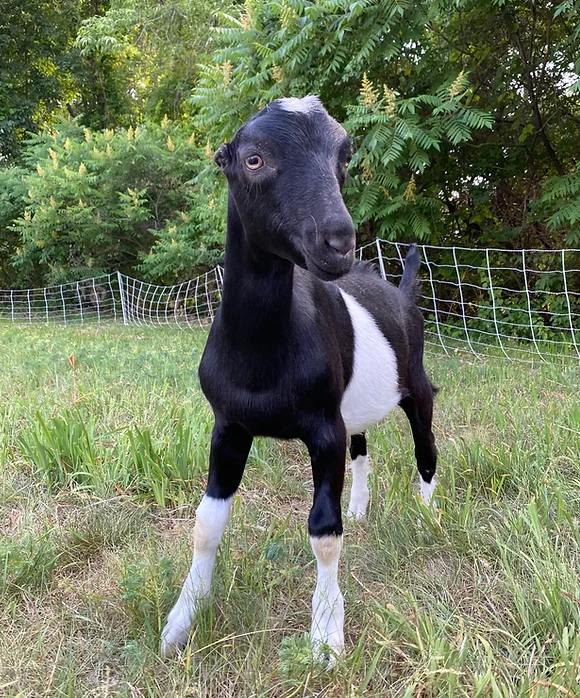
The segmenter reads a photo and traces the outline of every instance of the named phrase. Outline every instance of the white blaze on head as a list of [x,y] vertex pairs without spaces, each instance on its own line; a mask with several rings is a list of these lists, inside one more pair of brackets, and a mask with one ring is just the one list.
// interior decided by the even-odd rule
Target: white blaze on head
[[318,97],[313,95],[310,95],[300,99],[295,97],[287,98],[283,98],[276,101],[281,109],[290,112],[297,112],[307,114],[311,112],[324,110],[322,103]]

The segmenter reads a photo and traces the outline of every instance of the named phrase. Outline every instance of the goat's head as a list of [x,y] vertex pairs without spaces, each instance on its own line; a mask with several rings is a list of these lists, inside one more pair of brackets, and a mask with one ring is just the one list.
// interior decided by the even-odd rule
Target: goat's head
[[325,280],[336,278],[346,273],[354,261],[355,235],[354,225],[342,198],[341,189],[351,155],[351,145],[347,133],[326,111],[318,98],[311,97],[276,100],[245,123],[238,131],[231,142],[221,145],[214,159],[227,177],[231,196],[243,224],[249,245],[289,260]]

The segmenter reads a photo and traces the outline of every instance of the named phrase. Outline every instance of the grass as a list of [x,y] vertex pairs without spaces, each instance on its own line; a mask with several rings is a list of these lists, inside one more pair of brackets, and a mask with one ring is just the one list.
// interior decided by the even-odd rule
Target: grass
[[347,657],[329,674],[312,664],[307,637],[315,569],[305,527],[312,491],[307,454],[301,444],[256,440],[216,565],[213,603],[202,614],[187,652],[173,661],[159,659],[159,633],[189,567],[193,516],[204,485],[212,415],[200,392],[195,371],[205,339],[204,332],[116,327],[0,327],[0,695],[9,698],[52,696],[269,698],[322,697],[427,698],[465,696],[556,698],[580,695],[580,366],[572,360],[548,365],[428,355],[428,371],[441,390],[436,403],[435,432],[440,452],[438,511],[426,510],[417,495],[412,439],[402,411],[368,434],[375,467],[371,479],[371,507],[366,523],[347,522],[340,577],[346,604]]

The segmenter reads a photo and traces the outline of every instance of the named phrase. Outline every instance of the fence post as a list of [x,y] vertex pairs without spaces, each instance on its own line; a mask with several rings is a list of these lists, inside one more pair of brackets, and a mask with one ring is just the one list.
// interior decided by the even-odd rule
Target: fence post
[[77,280],[76,287],[77,296],[79,303],[79,308],[81,320],[81,324],[84,324],[84,317],[82,303],[82,298],[80,292],[79,282]]
[[432,296],[435,321],[438,337],[441,345],[446,355],[449,356],[449,352],[444,342],[438,318],[438,311],[436,293],[434,281],[430,262],[427,255],[426,245],[422,246],[424,260],[428,270]]
[[489,284],[489,288],[492,304],[493,316],[496,333],[497,338],[501,349],[506,358],[511,359],[511,358],[506,352],[503,345],[497,319],[496,305],[495,302],[495,293],[492,279],[489,255],[489,249],[486,248],[486,260]]
[[93,291],[96,303],[98,323],[100,324],[101,320],[100,311],[99,297],[96,288],[95,283],[95,279],[93,276],[92,281]]
[[66,304],[64,296],[63,287],[63,285],[60,285],[60,294],[62,303],[63,311],[63,321],[65,325],[67,324],[66,311]]
[[383,259],[379,240],[378,237],[375,241],[377,250],[380,272],[383,279],[386,280],[386,276]]
[[124,293],[122,277],[121,273],[117,270],[117,276],[120,294],[120,298],[124,325],[129,325],[128,321],[125,297]]

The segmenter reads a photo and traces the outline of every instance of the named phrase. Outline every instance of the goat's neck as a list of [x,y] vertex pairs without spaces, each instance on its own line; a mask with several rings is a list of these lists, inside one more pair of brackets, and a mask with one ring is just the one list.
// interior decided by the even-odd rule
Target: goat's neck
[[230,342],[240,349],[256,350],[257,339],[261,345],[274,343],[287,332],[291,317],[294,266],[291,262],[261,250],[251,249],[234,201],[230,194],[228,205],[228,219],[225,258],[225,269],[221,308],[221,321]]

